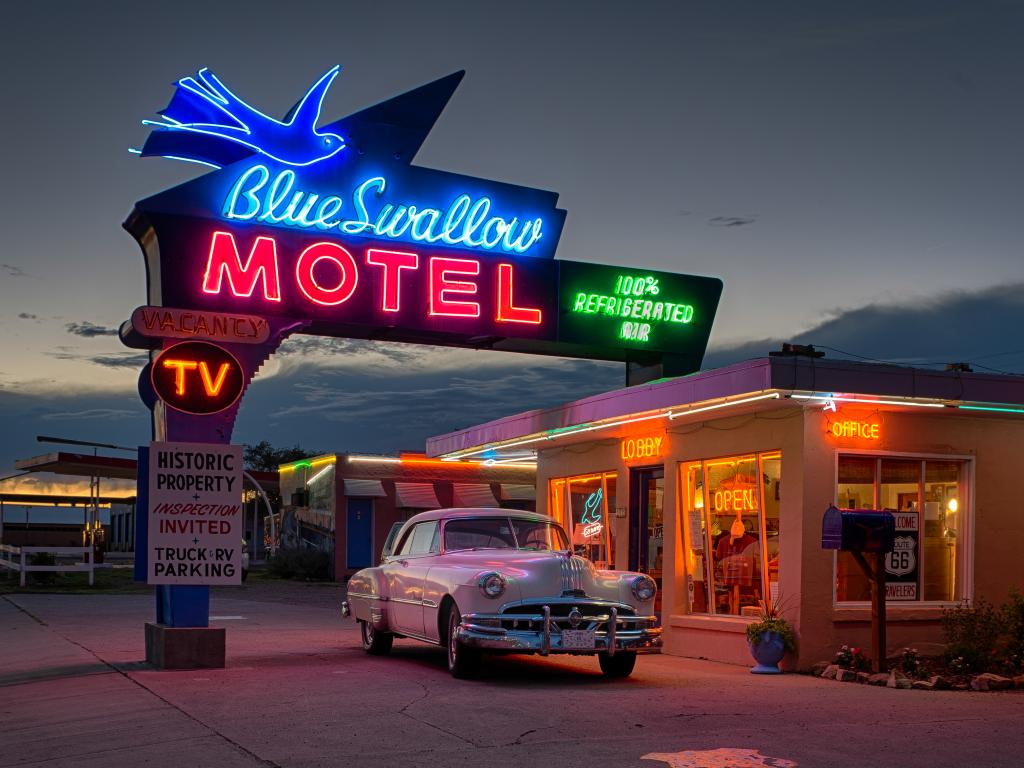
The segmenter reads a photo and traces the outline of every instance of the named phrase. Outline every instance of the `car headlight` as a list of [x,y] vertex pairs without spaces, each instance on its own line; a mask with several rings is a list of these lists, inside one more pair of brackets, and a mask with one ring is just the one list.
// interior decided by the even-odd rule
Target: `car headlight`
[[656,585],[653,579],[645,575],[639,575],[632,580],[631,585],[631,589],[633,594],[639,601],[644,602],[651,600],[654,596],[656,592]]
[[478,579],[478,585],[483,595],[489,598],[494,599],[499,597],[504,593],[506,586],[506,581],[502,575],[496,572],[490,572],[481,575]]

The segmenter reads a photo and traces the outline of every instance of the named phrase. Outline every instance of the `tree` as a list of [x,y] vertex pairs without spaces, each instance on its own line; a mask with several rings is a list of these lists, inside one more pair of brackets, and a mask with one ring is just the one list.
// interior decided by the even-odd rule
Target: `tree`
[[319,451],[309,451],[297,445],[287,448],[276,448],[265,440],[253,445],[244,445],[243,460],[246,468],[251,471],[277,472],[280,464],[285,464],[319,455]]

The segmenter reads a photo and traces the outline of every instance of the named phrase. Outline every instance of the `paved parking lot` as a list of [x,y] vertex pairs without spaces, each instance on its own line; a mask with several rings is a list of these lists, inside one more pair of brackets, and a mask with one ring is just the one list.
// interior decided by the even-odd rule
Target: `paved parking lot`
[[480,681],[455,681],[446,673],[443,651],[408,641],[397,642],[391,658],[371,658],[360,651],[356,627],[337,614],[338,586],[263,583],[215,592],[211,613],[228,629],[228,669],[161,673],[143,665],[143,623],[152,617],[153,598],[146,595],[11,595],[0,597],[0,766],[325,766],[579,766],[587,768],[672,765],[756,765],[736,758],[752,751],[781,760],[767,765],[832,766],[1019,766],[1024,749],[1024,693],[964,693],[891,690],[834,683],[792,674],[777,678],[752,676],[744,668],[665,656],[641,658],[633,677],[623,681],[606,681],[593,659],[500,658],[489,661]]

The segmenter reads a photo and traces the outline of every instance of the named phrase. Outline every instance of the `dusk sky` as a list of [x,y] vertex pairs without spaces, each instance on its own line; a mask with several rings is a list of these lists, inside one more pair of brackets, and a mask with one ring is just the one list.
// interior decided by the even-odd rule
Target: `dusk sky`
[[[147,136],[141,123],[167,104],[174,81],[207,65],[241,96],[278,117],[330,66],[343,65],[321,114],[325,123],[458,69],[468,73],[414,162],[421,165],[555,191],[568,215],[558,257],[722,277],[725,287],[705,367],[758,356],[788,340],[821,345],[833,356],[854,355],[927,366],[967,360],[977,369],[1024,373],[1024,224],[1022,186],[1024,175],[1024,6],[1016,2],[312,3],[287,3],[19,3],[5,14],[0,50],[7,76],[2,81],[4,169],[0,265],[0,476],[19,458],[47,451],[33,437],[41,433],[135,445],[149,440],[149,424],[135,386],[144,359],[118,342],[116,329],[145,298],[145,273],[139,248],[120,226],[135,201],[202,173],[196,166],[130,154]],[[622,385],[622,365],[505,354],[294,337],[254,383],[241,410],[234,439],[343,451],[421,450],[428,435]]]

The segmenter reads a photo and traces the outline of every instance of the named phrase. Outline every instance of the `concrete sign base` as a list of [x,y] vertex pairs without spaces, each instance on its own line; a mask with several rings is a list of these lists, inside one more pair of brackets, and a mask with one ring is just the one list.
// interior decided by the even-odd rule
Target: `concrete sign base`
[[181,669],[224,668],[226,655],[226,632],[224,628],[197,627],[193,628],[178,628],[147,622],[145,628],[146,661],[158,669]]

